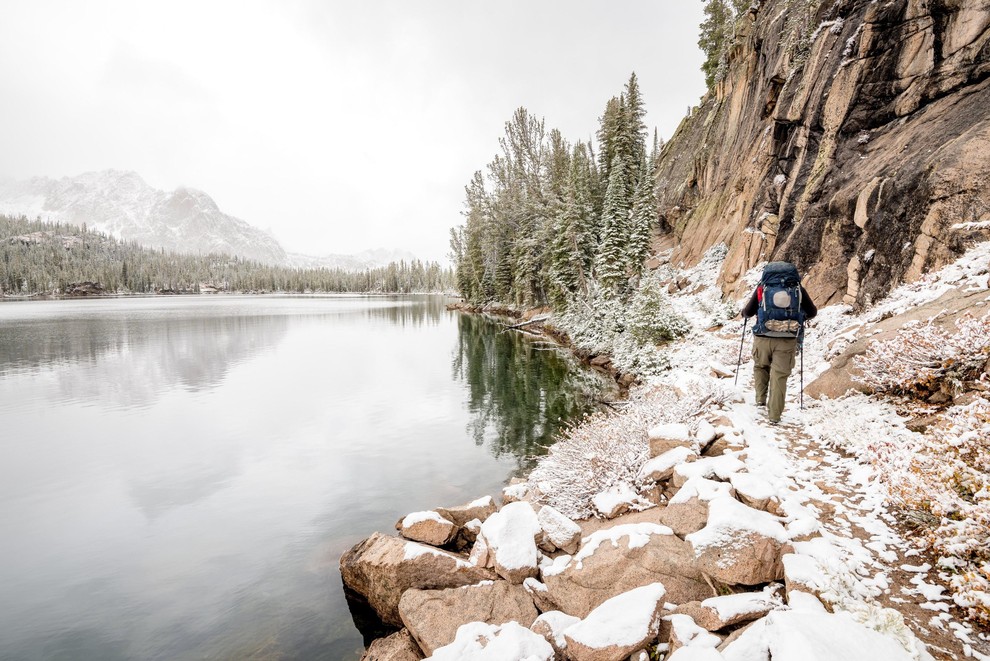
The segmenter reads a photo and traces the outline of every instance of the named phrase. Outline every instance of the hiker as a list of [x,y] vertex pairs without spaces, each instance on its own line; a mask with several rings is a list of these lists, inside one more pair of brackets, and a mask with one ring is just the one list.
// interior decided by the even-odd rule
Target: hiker
[[768,405],[768,418],[771,424],[779,424],[784,405],[787,380],[795,364],[795,357],[803,337],[803,323],[817,315],[817,309],[812,300],[801,284],[797,268],[789,262],[771,262],[765,267],[759,284],[741,313],[744,318],[744,327],[750,317],[755,317],[753,349],[755,393],[757,406]]

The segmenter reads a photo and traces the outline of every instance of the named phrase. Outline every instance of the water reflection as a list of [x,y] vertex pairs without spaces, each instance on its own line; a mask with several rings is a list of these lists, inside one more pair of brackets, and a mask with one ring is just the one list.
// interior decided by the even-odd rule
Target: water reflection
[[459,336],[453,362],[453,374],[468,385],[470,420],[467,428],[476,445],[486,444],[495,455],[512,454],[518,459],[520,468],[529,468],[537,457],[544,454],[564,425],[591,410],[605,387],[604,381],[594,373],[576,368],[573,359],[543,342],[538,342],[519,332],[494,330],[491,321],[476,315],[458,315]]
[[210,388],[220,383],[234,366],[276,345],[284,337],[291,319],[285,316],[212,316],[196,318],[174,318],[164,315],[135,319],[68,319],[53,323],[31,322],[7,328],[0,338],[0,375],[20,372],[37,373],[52,370],[56,375],[54,399],[60,402],[87,402],[124,408],[144,407],[153,403],[160,394],[177,387],[193,392]]
[[478,317],[447,313],[442,298],[339,297],[192,298],[0,304],[0,519],[5,537],[0,549],[0,659],[100,658],[181,659],[208,658],[359,659],[362,639],[349,614],[336,565],[342,552],[374,531],[392,532],[395,519],[412,510],[459,504],[501,490],[507,476],[545,448],[561,425],[589,405],[585,386],[599,384],[560,355]]
[[438,326],[443,318],[449,314],[446,309],[447,299],[440,296],[428,295],[420,296],[389,296],[379,300],[384,302],[368,309],[366,313],[369,318],[379,320],[386,320],[397,326],[417,328],[425,326]]

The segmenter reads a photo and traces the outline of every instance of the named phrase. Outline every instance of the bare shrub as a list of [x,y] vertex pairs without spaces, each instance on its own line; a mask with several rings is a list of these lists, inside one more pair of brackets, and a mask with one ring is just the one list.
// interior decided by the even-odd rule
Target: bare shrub
[[863,374],[856,379],[877,391],[926,399],[940,390],[949,394],[956,394],[964,389],[966,381],[980,380],[990,355],[990,313],[979,319],[967,314],[956,322],[956,329],[952,332],[935,325],[932,321],[905,326],[892,339],[870,343],[866,353],[854,359],[855,365]]
[[546,502],[571,518],[587,518],[597,514],[591,499],[600,493],[620,484],[627,484],[641,494],[644,486],[636,481],[641,466],[649,459],[648,429],[658,424],[673,422],[684,422],[692,426],[696,424],[695,418],[709,406],[725,401],[728,397],[727,391],[714,381],[702,381],[688,387],[687,392],[680,393],[669,386],[656,388],[633,400],[621,412],[597,414],[585,419],[578,427],[569,429],[540,461],[529,478],[545,496]]

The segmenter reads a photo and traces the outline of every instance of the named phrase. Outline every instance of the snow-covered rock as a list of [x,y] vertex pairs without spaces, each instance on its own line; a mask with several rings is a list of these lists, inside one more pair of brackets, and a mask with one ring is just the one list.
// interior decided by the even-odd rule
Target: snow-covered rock
[[735,369],[715,361],[709,361],[709,367],[712,375],[718,378],[732,378],[735,374]]
[[537,609],[541,612],[547,612],[557,610],[557,605],[551,601],[547,586],[535,578],[530,577],[525,579],[522,585],[533,601]]
[[681,423],[670,423],[654,426],[647,431],[651,457],[657,457],[677,447],[695,447],[695,441],[692,437],[688,425]]
[[676,613],[663,618],[661,638],[666,638],[670,653],[674,653],[679,649],[686,647],[715,649],[722,639],[703,627],[698,625],[690,615],[681,613]]
[[462,527],[466,526],[470,521],[476,519],[482,523],[492,514],[497,511],[497,507],[492,496],[486,496],[466,504],[454,507],[449,507],[435,508],[440,515],[449,520]]
[[719,456],[704,457],[694,462],[678,464],[673,471],[672,480],[674,486],[681,487],[691,478],[718,478],[722,480],[727,480],[734,474],[744,469],[746,465],[733,453],[726,453]]
[[541,530],[537,515],[528,502],[520,501],[507,504],[487,519],[482,525],[479,540],[483,537],[493,555],[495,571],[509,582],[520,584],[526,577],[536,577],[539,555],[535,539]]
[[661,583],[652,583],[623,593],[609,599],[597,607],[582,620],[564,630],[568,656],[575,661],[622,661],[656,637],[658,633],[665,589]]
[[397,632],[386,637],[373,641],[361,658],[361,661],[420,661],[425,657],[407,629],[402,629]]
[[681,537],[700,530],[706,525],[708,516],[708,502],[701,500],[697,497],[693,497],[685,501],[681,500],[675,503],[671,502],[659,512],[658,517],[659,522],[671,528],[677,535]]
[[790,602],[792,592],[797,591],[818,596],[826,586],[827,581],[817,561],[812,556],[794,553],[783,554],[782,559],[784,573],[785,591]]
[[351,548],[340,559],[340,571],[345,585],[364,597],[384,622],[397,626],[402,623],[398,610],[399,601],[403,592],[411,588],[424,588],[431,589],[464,586],[495,578],[492,572],[472,565],[459,556],[433,547],[377,533]]
[[503,581],[486,581],[479,584],[444,590],[428,590],[410,589],[403,594],[399,603],[399,612],[403,623],[425,654],[431,654],[437,649],[454,641],[458,627],[471,621],[497,625],[512,621],[528,627],[536,618],[538,614],[531,598],[523,588]]
[[408,514],[396,523],[396,528],[402,536],[408,539],[436,546],[442,546],[450,542],[456,534],[458,529],[455,523],[445,518],[435,511],[421,511]]
[[670,504],[684,503],[694,498],[708,502],[720,497],[734,497],[734,491],[729,483],[709,479],[702,477],[696,477],[690,479],[682,485],[670,500]]
[[582,618],[608,599],[629,590],[659,581],[667,588],[666,600],[675,603],[698,601],[711,595],[711,590],[696,567],[696,562],[690,545],[674,535],[670,528],[653,523],[620,524],[598,531],[583,539],[579,552],[565,562],[542,568],[542,578],[549,591],[551,600],[560,610]]
[[453,642],[435,651],[428,659],[435,661],[503,661],[514,660],[537,661],[553,661],[554,651],[550,644],[541,636],[515,622],[510,622],[500,625],[494,625],[475,622],[460,626]]
[[480,532],[482,523],[479,519],[471,519],[458,529],[457,535],[455,541],[455,546],[458,551],[471,548],[477,539]]
[[530,499],[531,489],[526,483],[520,483],[516,484],[512,484],[503,488],[502,493],[502,500],[503,504],[507,504]]
[[486,540],[479,530],[474,543],[469,554],[468,561],[471,565],[483,568],[494,569],[494,555]]
[[645,481],[659,482],[670,478],[677,466],[683,463],[697,460],[699,456],[692,446],[678,446],[646,462],[640,470],[638,480]]
[[774,509],[779,505],[779,499],[776,490],[772,484],[764,478],[756,474],[740,472],[730,476],[729,480],[741,501],[745,504],[757,509],[768,510],[771,506],[772,501]]
[[700,531],[687,535],[686,539],[691,545],[697,558],[700,571],[724,583],[735,585],[754,585],[783,579],[783,566],[780,558],[783,546],[788,540],[787,532],[777,518],[765,512],[751,508],[730,497],[724,496],[710,501],[707,525]]
[[714,426],[708,421],[703,419],[698,424],[695,433],[696,440],[701,448],[703,448],[707,446],[716,439],[718,435]]
[[701,602],[696,602],[682,605],[676,610],[677,614],[689,615],[695,623],[708,631],[717,631],[740,623],[758,619],[774,609],[782,606],[783,602],[774,590],[766,589],[760,592],[747,592],[708,598]]
[[564,631],[569,627],[579,622],[581,619],[562,612],[554,610],[539,615],[529,629],[544,637],[553,648],[557,658],[566,658],[564,651],[567,647],[567,643],[564,637]]
[[832,661],[838,659],[845,661],[913,661],[918,658],[899,644],[895,638],[886,636],[857,622],[847,613],[832,614],[791,611],[774,611],[752,625],[734,641],[722,650],[722,656],[727,661]]
[[538,521],[543,533],[543,538],[555,548],[571,554],[577,551],[581,538],[581,529],[579,525],[551,506],[547,505],[542,507],[538,513]]
[[593,503],[597,511],[606,519],[611,519],[631,510],[642,510],[653,505],[637,494],[630,485],[622,483],[609,488],[593,497]]
[[825,606],[817,596],[798,590],[793,590],[787,594],[788,607],[794,611],[798,611],[816,613],[824,613],[828,612]]

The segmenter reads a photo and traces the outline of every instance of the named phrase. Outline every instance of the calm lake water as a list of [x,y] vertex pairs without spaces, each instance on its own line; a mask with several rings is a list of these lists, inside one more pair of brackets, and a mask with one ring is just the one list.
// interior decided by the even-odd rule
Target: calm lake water
[[1,303],[0,314],[0,659],[359,659],[363,644],[342,591],[337,562],[342,552],[373,531],[394,532],[393,523],[408,511],[460,504],[498,490],[545,448],[561,425],[580,416],[603,384],[564,355],[477,317],[446,312],[441,297],[237,297],[231,296]]

